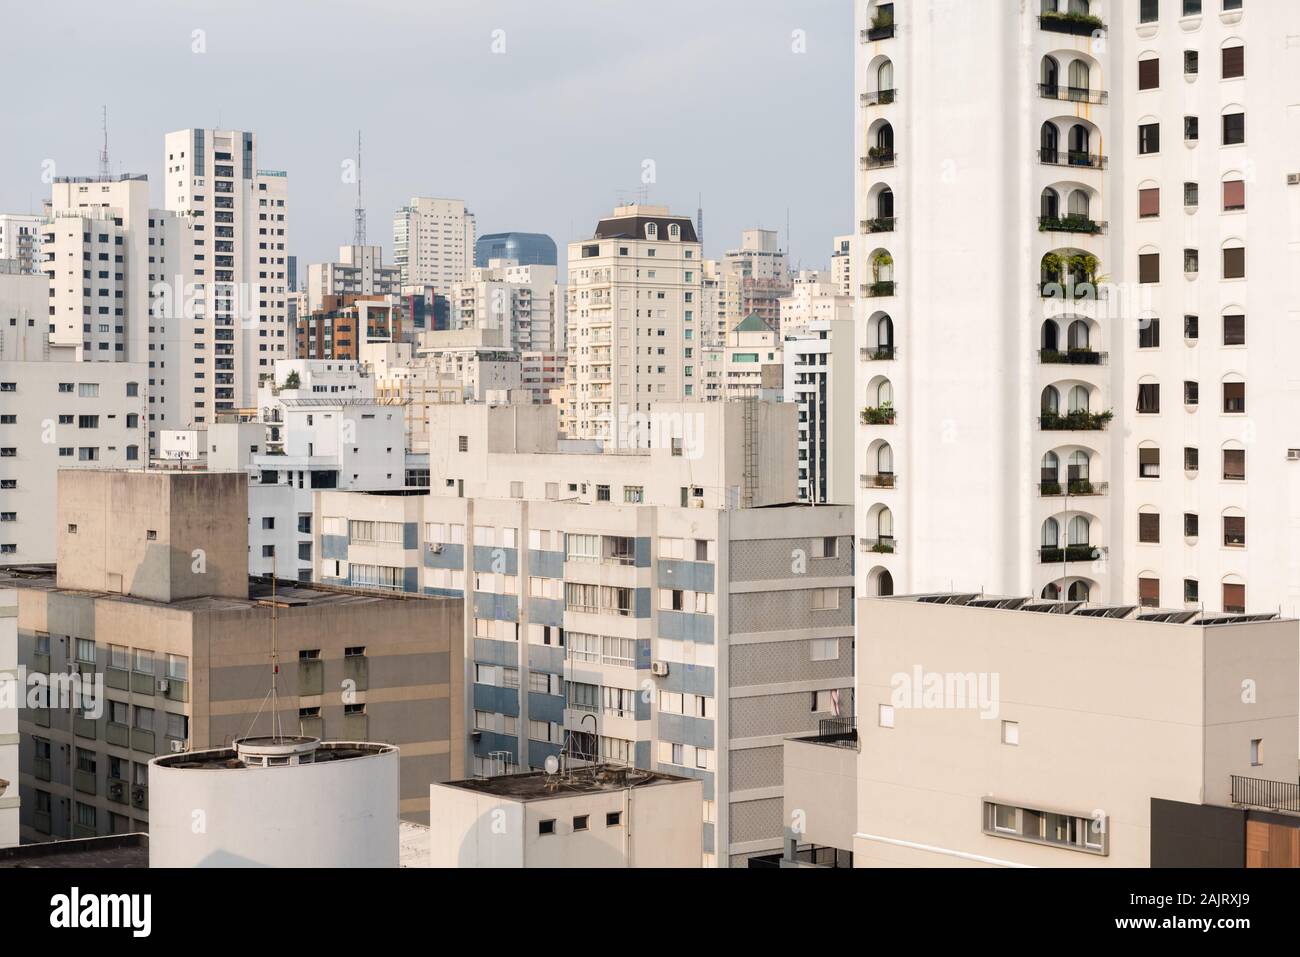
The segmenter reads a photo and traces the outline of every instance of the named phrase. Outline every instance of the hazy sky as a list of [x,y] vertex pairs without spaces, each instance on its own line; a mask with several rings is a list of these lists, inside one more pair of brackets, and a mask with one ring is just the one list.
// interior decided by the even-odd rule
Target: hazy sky
[[0,0],[9,93],[0,114],[0,211],[38,211],[50,188],[41,180],[42,164],[52,159],[58,176],[95,173],[103,104],[107,106],[112,170],[149,174],[155,204],[160,206],[164,132],[197,125],[257,132],[260,168],[285,169],[290,177],[290,251],[301,264],[331,258],[351,239],[355,186],[343,182],[342,163],[354,154],[358,127],[363,131],[363,181],[369,242],[381,242],[391,258],[393,210],[414,195],[463,197],[477,215],[480,234],[514,229],[549,233],[559,245],[586,237],[620,197],[636,196],[645,159],[655,163],[648,199],[692,216],[703,193],[706,255],[718,256],[752,225],[784,230],[789,209],[792,258],[808,267],[828,264],[833,235],[852,231],[852,10],[847,0],[143,0]]

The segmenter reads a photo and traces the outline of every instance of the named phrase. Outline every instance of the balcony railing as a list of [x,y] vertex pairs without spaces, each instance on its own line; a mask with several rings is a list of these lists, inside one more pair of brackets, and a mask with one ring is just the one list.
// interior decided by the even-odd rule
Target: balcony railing
[[1105,495],[1108,491],[1108,483],[1075,479],[1063,484],[1058,481],[1040,481],[1039,488],[1041,497],[1059,497],[1067,494],[1072,497],[1084,497]]
[[865,425],[890,425],[895,424],[896,416],[896,410],[891,406],[881,406],[863,408],[860,414],[861,423]]
[[1061,100],[1078,103],[1103,104],[1108,103],[1108,93],[1104,91],[1053,84],[1039,83],[1039,93],[1045,99]]
[[867,41],[878,41],[895,37],[895,24],[892,19],[881,18],[872,21],[871,25],[861,32],[861,36]]
[[861,551],[865,553],[882,554],[896,554],[898,546],[896,541],[893,537],[877,538],[864,538],[860,538],[860,545]]
[[860,102],[864,105],[888,105],[895,102],[897,95],[897,89],[885,89],[880,90],[865,92],[860,95]]
[[1065,351],[1041,349],[1039,353],[1039,360],[1043,364],[1098,365],[1105,364],[1108,358],[1108,353],[1099,352],[1086,349],[1072,349]]
[[1039,549],[1039,556],[1041,564],[1060,564],[1066,562],[1091,562],[1100,558],[1104,550],[1100,546],[1084,545],[1069,545],[1064,548],[1058,547],[1043,547]]
[[1095,31],[1106,32],[1106,24],[1098,17],[1086,14],[1063,12],[1052,12],[1043,14],[1039,18],[1040,28],[1046,31],[1061,33],[1077,36],[1092,36]]
[[1039,283],[1039,293],[1041,298],[1048,299],[1091,300],[1099,300],[1108,298],[1107,287],[1094,281],[1081,279],[1077,281],[1068,281],[1062,284],[1058,279]]
[[1063,232],[1081,234],[1096,235],[1105,231],[1108,225],[1105,221],[1096,221],[1084,216],[1074,215],[1068,215],[1064,217],[1055,217],[1039,216],[1039,232]]
[[864,474],[860,476],[860,483],[862,488],[890,489],[896,487],[896,477],[895,473],[877,473],[875,474]]
[[865,296],[875,298],[893,296],[895,293],[895,283],[891,281],[864,284],[862,288]]
[[860,348],[860,358],[865,361],[891,361],[897,357],[897,349],[891,345],[884,345],[886,346],[864,347]]
[[1043,413],[1040,417],[1040,430],[1045,431],[1100,431],[1105,429],[1113,418],[1113,411],[1095,413],[1086,411],[1074,411],[1063,414],[1059,413]]
[[798,739],[802,741],[819,745],[858,749],[859,743],[855,717],[841,717],[837,718],[819,719],[817,735]]
[[864,232],[871,233],[894,232],[897,220],[897,217],[878,217],[861,221],[861,227]]
[[1231,775],[1232,804],[1236,804],[1281,811],[1300,812],[1300,783],[1282,782]]
[[1068,150],[1064,151],[1040,148],[1038,154],[1041,163],[1048,165],[1105,169],[1107,165],[1108,159],[1105,155],[1095,154],[1084,151]]
[[862,168],[869,169],[891,167],[895,165],[898,156],[894,150],[877,147],[871,147],[866,156],[862,157]]

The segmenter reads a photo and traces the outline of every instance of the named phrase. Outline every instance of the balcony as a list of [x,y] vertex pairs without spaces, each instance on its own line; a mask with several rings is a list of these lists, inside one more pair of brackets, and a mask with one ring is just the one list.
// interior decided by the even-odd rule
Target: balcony
[[861,221],[860,225],[863,232],[868,233],[878,233],[893,232],[896,227],[897,217],[878,217]]
[[1105,412],[1094,413],[1086,411],[1075,411],[1064,414],[1056,413],[1045,413],[1040,416],[1039,424],[1042,431],[1103,431],[1113,418],[1114,412],[1109,410]]
[[1052,217],[1040,216],[1038,222],[1040,232],[1060,232],[1091,235],[1098,235],[1105,231],[1108,223],[1096,221],[1084,216],[1074,215],[1068,215],[1064,217]]
[[877,105],[889,105],[895,102],[897,95],[897,89],[886,89],[881,90],[865,92],[860,95],[860,101],[862,105],[872,106]]
[[1042,349],[1039,352],[1039,359],[1041,364],[1098,365],[1105,364],[1108,358],[1108,353],[1098,352],[1086,349],[1072,349],[1065,351]]
[[1046,165],[1063,166],[1080,168],[1105,169],[1109,158],[1104,155],[1094,154],[1088,152],[1071,150],[1065,151],[1040,148],[1038,154],[1040,162]]
[[891,281],[862,284],[862,289],[864,296],[871,298],[888,297],[895,295],[895,283]]
[[34,758],[33,771],[34,777],[40,781],[51,781],[51,758],[38,756]]
[[893,167],[897,160],[897,154],[893,149],[876,146],[869,149],[867,155],[861,158],[861,165],[863,169],[873,169]]
[[895,24],[892,17],[877,17],[868,28],[861,31],[861,39],[872,42],[893,38],[895,34]]
[[878,554],[896,554],[898,549],[897,541],[893,537],[879,538],[865,538],[860,538],[860,549],[863,553]]
[[1045,31],[1085,37],[1089,37],[1098,31],[1105,33],[1107,28],[1101,18],[1088,14],[1061,12],[1051,12],[1040,15],[1039,20],[1040,28]]
[[882,406],[880,407],[867,407],[861,410],[860,417],[861,423],[865,425],[895,425],[896,411],[892,406]]
[[1039,560],[1044,565],[1061,564],[1067,562],[1075,562],[1080,563],[1097,561],[1106,550],[1098,546],[1086,545],[1069,545],[1064,548],[1056,546],[1039,548]]
[[1231,775],[1231,799],[1233,804],[1273,810],[1300,813],[1300,783],[1292,782],[1282,782]]
[[1088,279],[1081,279],[1063,284],[1056,279],[1038,283],[1040,298],[1051,300],[1060,299],[1079,301],[1103,300],[1108,298],[1106,287]]
[[97,784],[95,772],[79,769],[75,769],[73,779],[74,789],[79,792],[91,795],[97,795]]
[[1039,488],[1041,497],[1060,497],[1066,495],[1073,497],[1088,497],[1104,495],[1108,493],[1108,483],[1102,482],[1093,482],[1083,479],[1070,479],[1064,487],[1059,481],[1040,481]]
[[1061,101],[1102,105],[1108,103],[1108,92],[1083,88],[1039,83],[1039,91],[1042,98]]
[[891,345],[883,345],[885,346],[863,347],[860,350],[860,359],[863,361],[889,361],[894,360],[897,356],[897,348]]
[[106,793],[107,799],[115,803],[123,804],[127,804],[127,786],[124,780],[110,779],[107,784]]
[[875,474],[865,474],[860,476],[860,484],[862,488],[885,489],[891,489],[896,487],[896,477],[895,473],[879,473]]
[[131,805],[137,809],[143,810],[147,810],[148,806],[148,787],[145,785],[135,785],[131,787]]

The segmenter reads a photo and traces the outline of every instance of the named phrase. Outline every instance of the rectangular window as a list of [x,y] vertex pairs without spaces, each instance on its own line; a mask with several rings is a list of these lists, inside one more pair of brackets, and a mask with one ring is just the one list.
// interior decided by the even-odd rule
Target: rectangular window
[[1139,254],[1139,282],[1145,284],[1160,283],[1160,253],[1155,253]]
[[[1138,62],[1138,90],[1144,90],[1157,89],[1160,84],[1160,62],[1158,58],[1151,58]],[[1144,4],[1149,1],[1144,0]]]
[[1199,140],[1199,118],[1195,116],[1184,116],[1184,137],[1187,142],[1195,142]]
[[1065,848],[1085,853],[1108,855],[1108,820],[1105,816],[1065,814],[986,802],[983,808],[985,833],[996,837]]
[[1246,546],[1245,516],[1224,516],[1223,521],[1223,542],[1225,547],[1241,548]]
[[1195,447],[1184,447],[1184,467],[1186,471],[1195,472],[1199,470],[1199,450]]
[[1186,274],[1190,276],[1195,275],[1199,273],[1199,250],[1192,248],[1184,248],[1184,269]]
[[1223,345],[1228,346],[1244,345],[1246,341],[1245,320],[1245,315],[1224,315],[1223,320]]
[[1158,187],[1139,189],[1139,217],[1144,218],[1158,217],[1160,213],[1160,191]]
[[1189,76],[1193,76],[1199,74],[1199,55],[1197,51],[1192,50],[1184,51],[1184,73]]
[[1184,182],[1184,205],[1188,208],[1197,208],[1199,205],[1199,185],[1195,182]]
[[1223,145],[1238,145],[1244,143],[1245,135],[1245,113],[1224,114],[1222,121]]
[[1160,149],[1160,129],[1159,122],[1139,125],[1139,155],[1149,155],[1158,153]]
[[1160,604],[1160,579],[1148,578],[1139,578],[1138,585],[1139,604],[1143,607],[1158,608]]
[[1223,449],[1223,477],[1225,481],[1244,481],[1246,477],[1245,449]]
[[1188,340],[1197,340],[1199,337],[1199,320],[1198,316],[1192,315],[1185,315],[1184,320],[1184,337]]
[[1158,544],[1160,540],[1160,513],[1139,513],[1139,539],[1140,543]]
[[1238,211],[1246,208],[1245,185],[1244,180],[1227,180],[1222,183],[1223,197],[1223,211]]
[[1223,383],[1223,411],[1227,414],[1245,414],[1245,383],[1230,383]]
[[1245,585],[1225,583],[1222,588],[1223,609],[1226,613],[1235,614],[1246,614],[1246,602]]
[[1199,383],[1192,380],[1184,380],[1184,404],[1190,406],[1196,406],[1199,402]]
[[1223,249],[1223,279],[1238,279],[1245,278],[1246,273],[1245,252],[1245,247]]
[[1199,582],[1195,579],[1184,579],[1184,600],[1185,604],[1195,604],[1199,602]]
[[1222,50],[1222,79],[1239,78],[1244,76],[1244,46],[1227,47]]
[[1184,513],[1184,537],[1194,539],[1199,537],[1199,515],[1196,513]]
[[1160,448],[1144,447],[1139,449],[1139,478],[1158,479],[1160,475]]
[[1156,414],[1160,412],[1160,387],[1158,383],[1145,383],[1138,386],[1137,412],[1144,414]]

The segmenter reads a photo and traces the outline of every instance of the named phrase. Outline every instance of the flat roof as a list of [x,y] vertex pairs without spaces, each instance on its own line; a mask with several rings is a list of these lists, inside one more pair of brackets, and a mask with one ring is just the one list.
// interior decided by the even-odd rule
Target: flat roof
[[951,592],[880,597],[875,600],[931,604],[940,604],[1103,619],[1172,624],[1184,624],[1197,627],[1205,627],[1289,620],[1277,613],[1244,614],[1208,613],[1200,609],[1178,609],[1154,608],[1128,604],[1105,605],[1079,601],[1039,599],[1013,596],[994,596],[977,593]]
[[[28,588],[64,594],[83,595],[184,610],[227,610],[245,608],[270,607],[272,603],[272,585],[269,577],[249,576],[249,597],[203,596],[168,602],[162,602],[129,594],[82,589],[62,588],[57,585],[57,569],[55,564],[0,565],[0,587]],[[443,597],[409,592],[328,585],[277,579],[274,591],[274,604],[281,609],[290,611],[294,608],[393,601],[448,601]]]
[[[177,770],[238,770],[256,766],[245,763],[235,748],[219,748],[157,757],[150,762],[162,768]],[[315,764],[373,756],[397,751],[395,746],[380,743],[362,742],[320,742],[314,747],[302,750],[311,755],[311,760],[294,765],[272,765],[265,768],[268,773]],[[280,742],[268,736],[245,739],[252,744],[272,745]],[[287,745],[302,745],[315,739],[288,736],[281,740]]]
[[0,848],[0,868],[147,868],[149,864],[148,835],[143,832],[92,838],[51,841]]
[[620,791],[626,789],[690,782],[695,779],[618,765],[598,765],[559,772],[553,775],[541,771],[449,782],[444,782],[442,786],[527,801],[540,801],[576,795]]

